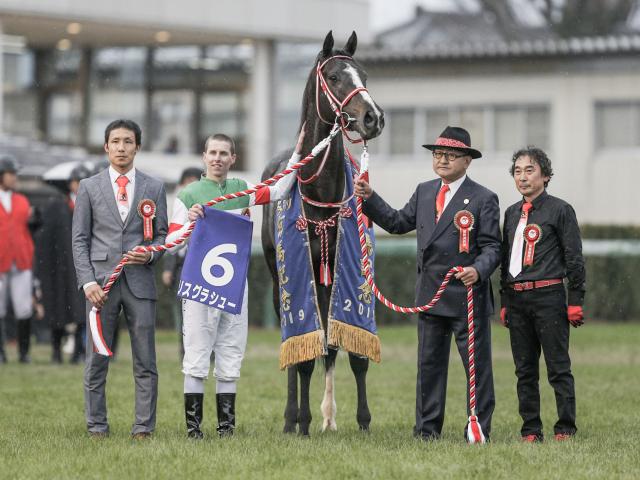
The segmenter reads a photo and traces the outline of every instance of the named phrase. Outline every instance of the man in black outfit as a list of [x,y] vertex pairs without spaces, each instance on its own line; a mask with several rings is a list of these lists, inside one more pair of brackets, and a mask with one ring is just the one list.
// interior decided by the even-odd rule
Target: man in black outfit
[[[572,437],[576,432],[575,418],[576,414],[574,381],[569,354],[569,324],[576,327],[583,324],[583,303],[585,288],[585,272],[580,233],[574,209],[568,203],[547,193],[546,188],[553,174],[551,163],[545,152],[538,148],[528,147],[513,154],[510,172],[523,199],[507,209],[504,218],[501,271],[501,323],[509,328],[512,352],[516,369],[519,410],[523,423],[521,434],[524,442],[539,442],[543,440],[543,428],[540,415],[539,376],[539,359],[542,348],[548,373],[548,379],[555,392],[558,420],[554,426],[555,439],[561,441]],[[567,277],[568,303],[563,282]]]
[[[440,438],[444,420],[449,357],[452,332],[468,377],[468,332],[466,286],[473,285],[474,307],[476,387],[476,411],[485,439],[489,438],[495,401],[492,368],[489,316],[493,313],[493,297],[489,278],[500,262],[499,206],[496,194],[473,181],[465,173],[473,159],[481,157],[481,153],[471,147],[470,134],[460,127],[447,127],[434,144],[422,145],[433,153],[433,169],[439,178],[419,184],[409,202],[400,210],[393,209],[362,180],[356,181],[356,194],[366,200],[363,204],[363,212],[388,232],[400,235],[417,229],[417,268],[416,305],[426,305],[435,294],[446,274],[454,266],[464,266],[464,271],[454,275],[459,281],[452,280],[437,305],[426,313],[420,313],[418,325],[418,362],[415,435],[424,439]],[[464,242],[461,227],[466,227],[468,236]],[[467,222],[460,224],[461,214],[466,215]]]

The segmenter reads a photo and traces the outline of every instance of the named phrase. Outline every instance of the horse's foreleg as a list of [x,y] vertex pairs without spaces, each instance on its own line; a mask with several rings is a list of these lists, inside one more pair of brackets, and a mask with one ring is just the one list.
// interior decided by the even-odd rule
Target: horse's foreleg
[[284,414],[285,424],[283,432],[286,433],[296,433],[296,429],[298,416],[298,387],[297,370],[295,366],[287,368],[287,401]]
[[329,349],[328,354],[325,358],[325,387],[324,396],[321,405],[321,410],[323,417],[322,431],[324,432],[328,428],[333,431],[337,430],[336,418],[337,408],[335,398],[334,382],[335,366],[335,361],[337,354],[337,350],[333,349]]
[[367,401],[366,382],[366,376],[369,364],[369,359],[354,355],[350,353],[349,356],[350,365],[355,377],[357,388],[357,422],[361,431],[369,431],[369,427],[371,419],[371,415],[369,409]]
[[315,364],[314,360],[307,361],[297,364],[297,370],[300,376],[300,406],[298,415],[299,435],[309,436],[309,428],[312,418],[309,399],[310,383]]

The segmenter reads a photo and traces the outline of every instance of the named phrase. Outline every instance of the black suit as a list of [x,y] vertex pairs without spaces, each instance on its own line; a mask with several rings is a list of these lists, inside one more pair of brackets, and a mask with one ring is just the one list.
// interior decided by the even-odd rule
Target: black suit
[[[495,403],[492,371],[489,316],[493,313],[493,296],[489,277],[499,264],[500,254],[499,206],[496,194],[476,183],[467,177],[448,204],[439,221],[435,222],[435,199],[441,184],[440,178],[420,184],[407,204],[400,210],[393,209],[375,192],[364,204],[363,210],[372,220],[390,233],[399,234],[417,230],[417,264],[416,305],[425,305],[432,299],[446,274],[453,266],[473,266],[481,277],[474,287],[474,310],[477,413],[485,436],[490,434],[491,418]],[[418,328],[419,344],[415,434],[425,437],[439,437],[443,425],[450,344],[453,332],[465,368],[468,373],[466,286],[453,278],[437,305],[425,314],[420,314]],[[459,253],[459,232],[453,221],[455,214],[463,209],[471,212],[475,222],[470,233],[469,253]]]

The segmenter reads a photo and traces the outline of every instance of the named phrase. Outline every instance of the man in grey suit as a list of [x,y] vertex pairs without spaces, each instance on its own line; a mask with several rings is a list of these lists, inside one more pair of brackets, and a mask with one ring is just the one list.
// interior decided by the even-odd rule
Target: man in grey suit
[[[87,318],[92,306],[100,310],[103,337],[107,346],[111,346],[120,310],[124,311],[131,339],[135,385],[135,421],[132,428],[132,436],[136,439],[149,438],[155,427],[158,376],[155,351],[156,285],[152,266],[162,254],[134,251],[138,245],[163,245],[167,231],[167,217],[166,196],[163,183],[134,168],[133,162],[141,144],[141,131],[139,126],[131,120],[115,120],[106,127],[104,148],[111,166],[92,177],[81,181],[75,205],[72,234],[73,253],[79,288],[83,288],[87,301]],[[98,354],[92,347],[92,340],[88,327],[87,354],[84,376],[85,412],[89,434],[93,437],[107,436],[109,432],[107,417],[105,390],[109,357]],[[101,288],[123,256],[129,260],[107,296]],[[155,209],[155,218],[148,214]]]
[[419,184],[409,202],[400,210],[393,209],[362,180],[356,181],[356,194],[366,200],[363,204],[363,212],[377,224],[392,234],[400,234],[417,230],[417,264],[416,305],[425,305],[432,299],[448,271],[455,266],[461,266],[465,269],[454,276],[461,282],[452,281],[435,307],[418,317],[418,363],[415,436],[425,439],[440,438],[444,420],[450,346],[452,333],[468,376],[468,335],[466,286],[473,285],[474,307],[476,385],[476,413],[485,437],[489,439],[492,415],[495,403],[492,369],[489,316],[493,313],[493,299],[490,277],[500,262],[499,204],[496,194],[473,181],[465,173],[473,159],[481,157],[481,153],[471,147],[470,134],[460,127],[447,127],[434,144],[422,145],[433,152],[433,170],[439,178]]

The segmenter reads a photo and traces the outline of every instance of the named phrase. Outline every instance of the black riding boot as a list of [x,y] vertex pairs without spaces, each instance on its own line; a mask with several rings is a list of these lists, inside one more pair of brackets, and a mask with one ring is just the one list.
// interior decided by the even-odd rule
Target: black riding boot
[[200,393],[184,393],[185,405],[185,414],[188,438],[199,439],[203,439],[203,434],[200,428],[203,418],[203,399],[204,395]]
[[30,363],[29,351],[31,332],[31,318],[16,320],[16,325],[19,355],[19,363]]
[[4,319],[0,317],[0,363],[7,363],[7,357],[4,348]]
[[218,424],[217,431],[220,437],[232,436],[235,428],[235,405],[236,393],[224,393],[216,395]]
[[55,364],[63,364],[62,351],[62,340],[65,332],[64,329],[53,328],[51,333],[52,343],[52,353],[51,362]]

